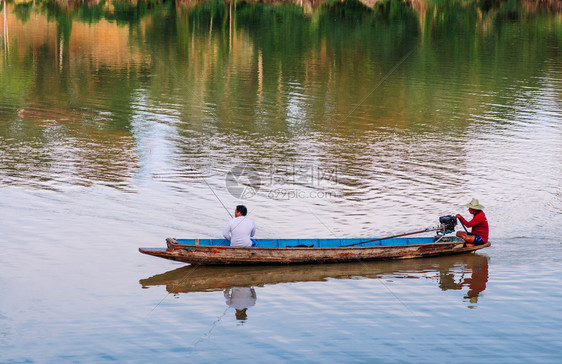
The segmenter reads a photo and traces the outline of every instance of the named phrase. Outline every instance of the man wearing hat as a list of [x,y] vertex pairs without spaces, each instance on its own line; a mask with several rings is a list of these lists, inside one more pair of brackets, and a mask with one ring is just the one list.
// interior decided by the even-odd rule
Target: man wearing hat
[[472,228],[470,233],[459,231],[455,235],[466,241],[468,246],[479,245],[484,244],[488,242],[489,228],[487,220],[483,210],[484,206],[480,204],[477,199],[473,198],[471,202],[465,205],[473,216],[472,220],[468,221],[459,214],[456,215],[465,226]]

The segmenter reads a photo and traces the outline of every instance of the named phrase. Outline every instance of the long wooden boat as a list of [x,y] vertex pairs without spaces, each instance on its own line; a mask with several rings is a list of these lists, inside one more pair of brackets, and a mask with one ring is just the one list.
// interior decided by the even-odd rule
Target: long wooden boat
[[434,237],[397,238],[374,240],[356,238],[346,239],[254,239],[258,247],[231,247],[228,240],[222,239],[184,239],[166,238],[167,248],[157,249],[138,249],[141,253],[181,262],[200,265],[242,265],[265,264],[334,263],[396,259],[405,259],[454,254],[469,252],[488,247],[489,243],[476,246],[467,246],[463,240],[454,236],[449,237],[443,236],[436,240]]

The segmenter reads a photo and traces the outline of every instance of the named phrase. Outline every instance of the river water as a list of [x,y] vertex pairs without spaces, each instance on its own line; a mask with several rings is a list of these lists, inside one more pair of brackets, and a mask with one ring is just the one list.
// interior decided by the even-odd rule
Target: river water
[[[0,93],[0,362],[153,362],[157,361],[386,362],[559,362],[562,357],[562,242],[559,231],[562,223],[562,16],[554,1],[538,7],[533,1],[406,1],[246,3],[198,2],[36,2],[1,2]],[[484,205],[491,227],[491,247],[474,254],[407,261],[310,266],[217,268],[188,266],[139,254],[138,247],[164,247],[166,237],[217,238],[237,203],[247,205],[260,238],[375,237],[411,231],[435,225],[440,215],[462,213],[473,196]]]

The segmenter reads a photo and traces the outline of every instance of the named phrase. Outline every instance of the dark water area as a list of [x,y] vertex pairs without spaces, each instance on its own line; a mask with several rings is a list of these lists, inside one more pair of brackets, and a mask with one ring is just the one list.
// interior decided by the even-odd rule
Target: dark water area
[[[556,1],[367,1],[235,2],[207,1],[69,2],[37,1],[0,1],[0,330],[0,363],[39,362],[269,361],[274,362],[559,362],[562,357],[562,242],[559,232],[562,225],[562,14]],[[463,213],[472,196],[480,200],[490,221],[492,246],[473,254],[415,260],[331,265],[233,268],[188,266],[139,254],[138,247],[165,247],[165,237],[219,238],[231,211],[237,203],[247,204],[259,238],[379,237],[433,226],[441,215]]]

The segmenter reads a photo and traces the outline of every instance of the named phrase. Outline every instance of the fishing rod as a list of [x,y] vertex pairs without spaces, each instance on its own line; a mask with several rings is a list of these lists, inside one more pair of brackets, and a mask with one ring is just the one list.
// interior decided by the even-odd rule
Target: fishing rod
[[[234,217],[231,213],[226,207],[222,201],[219,197],[215,192],[214,190],[207,182],[202,176],[199,176],[200,179],[203,180],[203,181],[211,191],[216,198],[227,212],[231,218],[235,218]],[[252,242],[252,247],[257,247],[258,245],[257,241],[251,238],[250,239]]]
[[454,228],[457,222],[457,217],[452,215],[446,215],[439,218],[440,225],[436,227],[429,227],[425,229],[417,231],[411,232],[395,235],[379,238],[372,239],[364,241],[351,244],[344,245],[341,247],[347,247],[354,246],[366,243],[378,241],[400,237],[405,236],[411,235],[418,234],[431,231],[438,231],[437,235],[442,235],[441,238],[446,234],[454,231]]
[[362,244],[372,242],[389,239],[405,236],[410,235],[418,234],[431,231],[441,230],[441,228],[439,227],[434,227],[430,228],[427,228],[419,231],[411,232],[395,235],[379,238],[377,238],[360,242],[346,245],[341,246],[343,247],[348,247]]
[[[207,182],[202,176],[198,176],[207,186],[211,191],[216,198],[227,212],[232,219],[233,217],[233,216],[229,210],[227,208],[219,197],[215,192],[214,190]],[[191,169],[192,171],[194,170],[192,169]]]
[[469,234],[469,233],[466,227],[462,221],[463,220],[458,219],[460,220],[458,220],[464,229],[467,234]]

